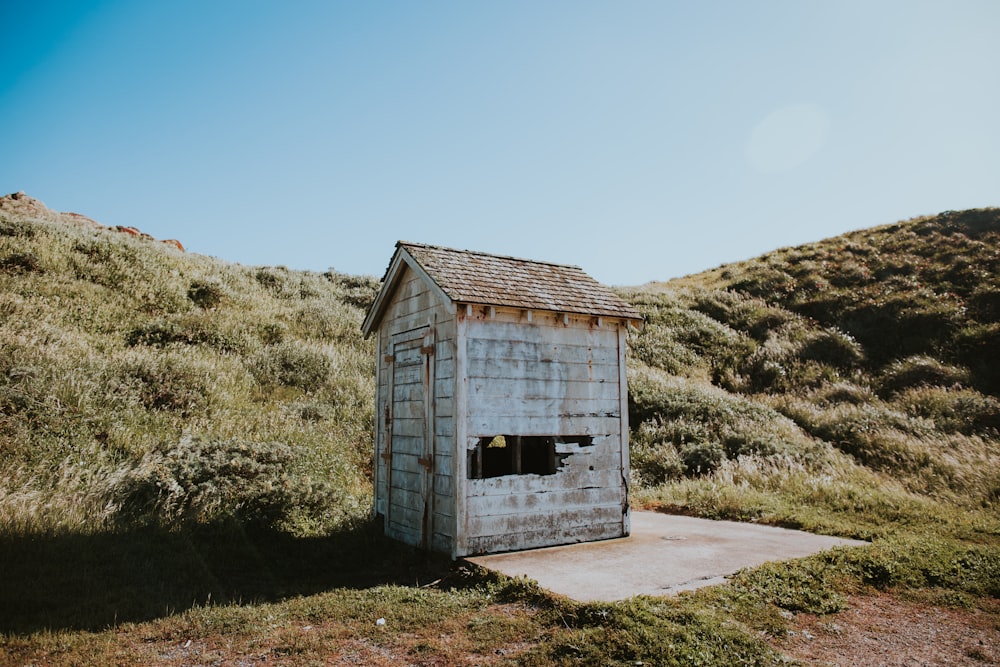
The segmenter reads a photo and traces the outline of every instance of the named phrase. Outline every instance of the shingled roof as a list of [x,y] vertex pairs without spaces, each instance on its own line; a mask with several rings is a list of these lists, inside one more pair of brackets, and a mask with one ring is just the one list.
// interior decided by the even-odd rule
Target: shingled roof
[[[590,277],[578,267],[429,245],[400,241],[384,278],[383,292],[391,291],[395,266],[408,258],[417,264],[431,281],[454,303],[509,307],[640,320],[641,315],[607,288]],[[384,294],[380,293],[366,319],[364,329],[369,332],[381,309]]]

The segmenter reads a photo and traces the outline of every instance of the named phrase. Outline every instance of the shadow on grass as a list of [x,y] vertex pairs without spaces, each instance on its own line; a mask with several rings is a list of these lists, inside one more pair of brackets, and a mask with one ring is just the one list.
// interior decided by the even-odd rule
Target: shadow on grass
[[250,527],[233,520],[210,525],[191,526],[181,529],[144,528],[95,534],[0,535],[0,633],[25,633],[43,630],[101,630],[119,623],[147,621],[207,603],[246,603],[278,600],[290,596],[312,594],[336,588],[367,588],[386,584],[423,585],[445,576],[452,566],[448,558],[423,553],[383,538],[379,527],[369,524],[321,538],[298,538],[269,529]]

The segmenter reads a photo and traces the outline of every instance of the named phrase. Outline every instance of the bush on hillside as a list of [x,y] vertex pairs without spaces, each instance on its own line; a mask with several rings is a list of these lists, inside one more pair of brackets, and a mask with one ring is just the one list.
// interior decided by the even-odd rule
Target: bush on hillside
[[221,303],[226,291],[221,284],[216,280],[208,279],[193,281],[187,291],[187,297],[196,305],[201,308],[208,310],[215,308]]
[[256,380],[263,385],[281,385],[298,388],[308,392],[313,392],[321,388],[327,381],[333,368],[333,361],[325,352],[312,346],[301,343],[289,342],[268,346],[251,360],[249,369]]
[[843,403],[854,405],[859,405],[873,401],[876,397],[870,389],[849,382],[840,381],[821,386],[809,395],[810,400],[821,406],[833,406]]
[[862,347],[853,337],[835,328],[828,328],[809,334],[798,351],[798,356],[805,359],[827,364],[839,369],[852,369],[859,365],[864,359],[864,353]]
[[685,373],[683,369],[700,369],[713,376],[719,376],[735,368],[742,359],[757,347],[752,339],[709,316],[686,306],[684,300],[675,293],[636,296],[633,301],[645,318],[644,328],[630,336],[631,351],[634,356],[648,365],[674,374],[691,374],[690,370]]
[[955,337],[955,355],[957,361],[969,367],[974,385],[983,392],[1000,396],[1000,321],[987,324],[969,326],[961,330]]
[[994,398],[969,389],[958,389],[935,386],[920,386],[904,390],[896,398],[897,402],[903,406],[909,414],[933,421],[936,428],[946,433],[961,433],[967,435],[977,434],[994,438],[1000,437],[1000,401]]
[[36,233],[36,225],[23,220],[8,217],[4,214],[0,214],[0,237],[10,237],[26,239],[30,239],[34,237]]
[[745,333],[761,343],[767,340],[772,332],[792,322],[796,316],[788,310],[768,304],[760,298],[749,297],[741,293],[725,290],[698,290],[693,293],[693,308],[738,331]]
[[1000,321],[1000,286],[990,285],[985,285],[976,290],[967,301],[970,315],[980,322],[996,322]]
[[770,457],[775,455],[788,456],[808,465],[820,460],[822,447],[804,435],[792,421],[761,403],[732,394],[710,385],[668,377],[650,369],[637,369],[630,372],[630,422],[633,426],[632,443],[632,463],[642,481],[657,484],[685,475],[696,476],[712,472],[726,460],[746,456]]
[[862,344],[870,361],[877,366],[901,357],[932,353],[940,342],[949,338],[956,329],[957,305],[932,295],[901,293],[882,299],[864,302],[844,314],[842,327]]
[[0,271],[11,273],[39,273],[44,270],[38,257],[33,252],[14,252],[0,259]]
[[122,522],[151,522],[167,525],[189,522],[208,522],[230,517],[252,522],[274,523],[288,516],[293,510],[320,506],[331,501],[334,494],[329,484],[308,480],[292,480],[287,473],[294,458],[292,448],[280,443],[257,443],[236,439],[219,441],[202,439],[186,434],[178,442],[163,443],[145,454],[110,490],[111,501],[118,507],[118,519]]
[[630,437],[630,460],[631,472],[640,485],[654,486],[683,477],[687,469],[674,442],[676,434],[667,431],[662,422],[654,421],[642,422]]
[[207,368],[176,353],[156,356],[137,356],[123,365],[113,392],[128,402],[128,397],[135,397],[146,410],[176,412],[183,416],[189,416],[204,409],[209,403],[213,390],[213,380]]
[[895,362],[883,371],[879,379],[879,390],[886,395],[891,395],[906,389],[919,386],[960,387],[969,384],[969,374],[967,370],[943,363],[931,357],[923,355],[916,355]]
[[176,316],[149,321],[128,331],[125,336],[125,343],[131,347],[142,345],[162,348],[174,343],[193,346],[203,345],[226,353],[246,351],[250,346],[250,342],[243,331],[228,331],[221,329],[218,319],[209,319],[199,313],[186,316]]
[[341,287],[344,291],[343,300],[346,304],[366,310],[370,307],[376,297],[381,285],[380,281],[370,276],[356,276],[338,273],[332,268],[324,274],[327,279]]

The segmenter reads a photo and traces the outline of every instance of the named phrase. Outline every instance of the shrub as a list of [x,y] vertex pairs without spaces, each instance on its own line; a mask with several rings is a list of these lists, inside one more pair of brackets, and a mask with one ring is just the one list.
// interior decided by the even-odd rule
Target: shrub
[[649,365],[676,374],[692,375],[695,368],[715,376],[720,376],[735,368],[741,359],[752,352],[756,346],[753,340],[703,313],[685,306],[680,296],[673,293],[633,296],[632,301],[644,315],[646,322],[642,330],[629,336],[632,354]]
[[910,355],[927,354],[949,339],[957,327],[959,308],[958,304],[932,293],[897,290],[887,298],[879,297],[864,301],[845,314],[839,325],[863,344],[869,359],[873,364],[882,364],[892,359]]
[[[799,351],[802,344],[780,332],[774,334],[752,354],[742,360],[739,368],[740,372],[747,380],[747,389],[754,392],[770,391],[775,392],[782,392],[797,388],[801,384],[810,382],[802,371],[812,370],[799,362]],[[822,373],[815,373],[816,377],[810,381],[814,383],[820,380]]]
[[187,292],[187,297],[198,306],[207,310],[217,307],[221,302],[225,294],[224,290],[218,282],[213,280],[197,280],[192,282]]
[[768,457],[777,454],[791,453],[792,449],[787,442],[770,433],[757,433],[742,430],[726,432],[723,437],[723,445],[728,458],[735,459],[741,456],[752,456]]
[[208,522],[231,516],[247,521],[273,523],[297,508],[322,504],[333,492],[328,486],[308,480],[291,481],[286,472],[293,459],[293,449],[281,443],[256,443],[236,439],[220,441],[202,439],[185,434],[178,442],[162,443],[143,456],[111,489],[111,499],[119,508],[119,521],[151,521],[167,525],[191,521]]
[[0,216],[0,236],[12,237],[26,239],[30,239],[34,237],[36,233],[36,229],[35,225],[27,221]]
[[144,408],[154,411],[174,411],[186,416],[199,411],[207,406],[212,390],[212,380],[206,370],[177,356],[165,355],[157,357],[141,357],[126,364],[120,376],[117,391],[120,395],[135,394]]
[[653,486],[681,478],[686,473],[686,466],[675,446],[667,441],[648,444],[638,445],[631,448],[630,457],[631,471],[638,484],[645,486]]
[[694,475],[708,474],[715,470],[726,459],[726,453],[721,443],[714,441],[703,441],[699,442],[689,442],[681,445],[679,453],[688,472]]
[[694,292],[693,299],[693,307],[733,329],[746,333],[759,342],[766,341],[770,333],[793,321],[796,316],[788,310],[768,304],[761,299],[748,297],[742,293],[720,290]]
[[818,404],[831,406],[843,403],[854,405],[860,405],[870,402],[875,399],[874,394],[867,388],[846,382],[836,382],[822,386],[812,393],[810,399]]
[[343,301],[348,305],[367,310],[374,301],[380,288],[380,281],[370,276],[355,276],[338,273],[332,269],[323,275],[333,283],[337,284],[344,290]]
[[643,484],[656,485],[672,480],[681,478],[688,469],[678,449],[678,445],[693,441],[700,441],[708,436],[708,431],[700,424],[688,422],[664,422],[659,419],[641,423],[630,439],[630,462],[633,471]]
[[39,273],[44,270],[37,256],[32,252],[16,252],[7,256],[0,260],[0,271],[11,273]]
[[279,266],[280,267],[260,267],[254,272],[254,277],[258,284],[277,298],[291,300],[303,298],[294,278],[289,272],[287,268]]
[[984,392],[1000,396],[1000,321],[987,324],[970,326],[961,330],[955,337],[955,348],[957,352],[957,360],[969,367],[976,387]]
[[665,480],[677,478],[681,472],[688,475],[698,475],[713,471],[729,456],[786,454],[804,462],[816,461],[821,447],[808,438],[788,419],[767,406],[708,385],[677,379],[666,379],[655,370],[630,372],[630,421],[633,425],[632,440],[636,453],[633,457],[643,479]]
[[854,287],[866,284],[871,281],[872,276],[867,266],[854,260],[849,259],[842,262],[831,271],[829,275],[829,280],[831,284],[837,287]]
[[856,340],[848,334],[842,332],[835,328],[830,328],[810,334],[803,343],[798,353],[801,358],[813,360],[831,365],[838,368],[847,369],[853,368],[862,362],[864,358],[863,350]]
[[254,358],[250,366],[250,371],[258,382],[263,385],[282,385],[299,388],[307,392],[316,391],[326,383],[333,368],[332,360],[326,353],[313,347],[302,344],[290,342],[269,346]]
[[942,387],[961,386],[967,384],[969,380],[969,374],[967,370],[945,364],[931,357],[920,355],[916,355],[893,363],[888,368],[884,370],[879,380],[879,388],[883,394],[890,395],[911,387],[922,386],[938,386]]
[[184,341],[177,322],[170,321],[158,321],[148,323],[135,328],[126,333],[125,340],[126,344],[131,347],[139,345],[148,345],[156,347],[162,347],[174,342]]
[[972,294],[968,300],[968,306],[971,315],[981,322],[995,322],[1000,321],[1000,287],[994,286],[983,286]]
[[689,373],[700,366],[700,360],[696,354],[685,346],[672,338],[669,331],[652,329],[646,326],[641,332],[629,332],[629,350],[632,357],[652,367],[660,369],[675,375],[679,375]]
[[128,346],[146,345],[162,348],[174,343],[193,346],[203,345],[225,352],[236,352],[246,350],[247,344],[241,332],[230,332],[219,330],[219,321],[203,319],[199,316],[156,320],[136,327],[126,333],[125,341]]
[[284,323],[278,322],[266,322],[261,324],[257,328],[258,336],[263,343],[268,346],[278,344],[284,342],[288,333],[288,327]]
[[266,267],[262,267],[255,270],[254,277],[259,284],[264,287],[271,290],[280,292],[285,285],[287,276],[282,272],[280,268]]
[[991,437],[1000,436],[1000,401],[973,390],[923,386],[905,390],[896,398],[896,402],[904,407],[910,414],[933,421],[937,429],[948,433],[979,434]]

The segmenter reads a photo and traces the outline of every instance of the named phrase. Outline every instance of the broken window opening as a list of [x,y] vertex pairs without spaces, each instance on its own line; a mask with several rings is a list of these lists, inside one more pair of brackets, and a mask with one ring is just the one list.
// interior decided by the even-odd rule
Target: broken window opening
[[491,437],[480,437],[472,449],[468,450],[468,474],[470,479],[481,479],[522,474],[551,475],[556,473],[570,453],[557,452],[556,444],[575,444],[581,446],[591,446],[594,439],[590,436],[530,436],[498,435]]

